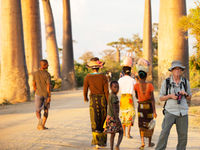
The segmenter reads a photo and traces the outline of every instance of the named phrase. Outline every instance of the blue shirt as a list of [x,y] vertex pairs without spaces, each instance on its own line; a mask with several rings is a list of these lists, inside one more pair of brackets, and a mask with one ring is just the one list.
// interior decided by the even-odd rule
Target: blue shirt
[[[177,100],[172,99],[168,99],[166,102],[165,108],[168,112],[177,116],[183,116],[188,114],[188,106],[187,101],[184,95],[183,97],[182,95],[181,102],[179,105],[177,102]],[[182,90],[186,92],[191,96],[192,94],[190,89],[190,85],[188,80],[186,80],[187,84],[187,90],[185,91],[183,84],[181,86],[181,82],[185,82],[183,78],[181,76],[181,79],[179,83],[177,84],[174,82],[172,77],[171,75],[170,80],[171,88],[169,89],[171,94],[176,94],[180,91]],[[166,80],[164,80],[161,87],[160,92],[160,97],[162,97],[166,95]]]

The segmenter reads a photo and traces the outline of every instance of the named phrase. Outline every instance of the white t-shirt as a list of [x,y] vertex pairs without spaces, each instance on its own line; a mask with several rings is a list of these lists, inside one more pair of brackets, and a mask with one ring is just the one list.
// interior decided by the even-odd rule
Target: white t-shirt
[[127,75],[126,75],[122,77],[121,77],[118,82],[119,84],[119,89],[122,95],[123,94],[133,94],[134,86],[135,83],[136,85],[136,81],[131,77]]

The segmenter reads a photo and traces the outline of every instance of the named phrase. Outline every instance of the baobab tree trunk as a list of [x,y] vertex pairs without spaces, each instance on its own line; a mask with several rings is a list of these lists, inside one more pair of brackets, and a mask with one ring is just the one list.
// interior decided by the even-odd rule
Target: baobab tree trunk
[[65,90],[71,89],[75,88],[76,84],[74,68],[74,58],[73,53],[72,36],[71,18],[70,7],[70,0],[63,0],[63,48],[62,65],[62,79],[63,77],[62,85],[62,89]]
[[21,8],[21,4],[20,0],[0,0],[0,39],[1,61],[1,83],[0,100],[2,103],[5,99],[11,103],[23,102],[28,100],[29,98],[29,87],[28,85],[26,65],[25,58],[24,46],[23,33],[22,21]]
[[49,64],[49,71],[52,77],[53,75],[54,77],[54,79],[59,79],[61,78],[60,73],[60,65],[58,52],[58,48],[56,38],[55,29],[54,20],[51,7],[50,2],[49,0],[42,0],[43,7],[44,11],[45,22],[46,38],[47,56],[47,57]]
[[148,78],[147,80],[152,82],[153,74],[153,57],[152,40],[152,29],[151,12],[151,0],[145,0],[145,8],[144,17],[143,34],[143,55],[144,59],[148,60],[150,63],[149,71],[148,74]]
[[159,84],[160,84],[162,80],[168,76],[169,74],[168,68],[170,67],[173,60],[177,60],[181,61],[186,68],[185,75],[188,79],[189,75],[188,52],[188,42],[186,38],[185,37],[187,34],[180,29],[179,25],[179,21],[182,16],[186,15],[186,1],[184,0],[160,0],[160,12],[158,38],[158,64]]
[[119,48],[115,49],[117,50],[116,53],[116,60],[119,64],[120,62],[120,49]]
[[42,47],[41,32],[40,15],[39,4],[39,0],[21,0],[22,14],[23,21],[24,37],[24,41],[25,51],[26,61],[29,78],[29,83],[31,94],[33,91],[32,81],[33,79],[33,73],[39,69],[39,62],[42,57]]

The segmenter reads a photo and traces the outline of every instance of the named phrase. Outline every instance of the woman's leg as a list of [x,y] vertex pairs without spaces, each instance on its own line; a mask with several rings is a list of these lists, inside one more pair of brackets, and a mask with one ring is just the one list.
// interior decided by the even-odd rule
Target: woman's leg
[[149,137],[149,147],[151,147],[155,146],[155,144],[151,142],[152,138],[152,137],[153,136]]
[[131,129],[131,125],[129,125],[128,128],[128,138],[132,138],[131,134],[130,136]]
[[145,145],[144,140],[144,131],[140,131],[141,141],[143,147]]
[[110,144],[111,150],[113,150],[114,143],[115,133],[112,133],[110,139]]
[[126,136],[126,125],[122,125],[123,129],[123,136]]
[[119,147],[122,141],[123,137],[123,130],[120,130],[119,132],[118,141],[116,147],[116,149],[119,149]]

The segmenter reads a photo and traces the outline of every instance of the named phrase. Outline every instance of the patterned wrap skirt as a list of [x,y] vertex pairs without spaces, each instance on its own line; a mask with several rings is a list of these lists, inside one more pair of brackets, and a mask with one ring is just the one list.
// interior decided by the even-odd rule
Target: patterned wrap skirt
[[153,118],[153,111],[152,102],[149,100],[150,101],[138,102],[138,125],[140,130],[140,134],[142,132],[144,133],[144,137],[147,137],[148,138],[152,136],[153,134],[154,129],[150,130],[149,131],[148,126],[150,122]]
[[129,125],[133,126],[135,118],[135,110],[134,105],[133,98],[132,94],[123,94],[121,95],[120,104],[120,117],[122,125],[124,125],[129,126]]
[[[121,130],[122,132],[123,129],[121,123],[122,122],[116,122],[116,119],[115,121],[114,117],[107,115],[107,118],[106,119],[104,132],[107,133],[117,133]],[[118,119],[119,121],[119,118]]]
[[90,116],[92,132],[93,137],[92,141],[92,145],[106,146],[107,140],[107,135],[108,134],[104,133],[104,129],[103,126],[106,119],[107,113],[107,104],[106,100],[105,95],[101,94],[92,94],[94,95],[90,95]]

